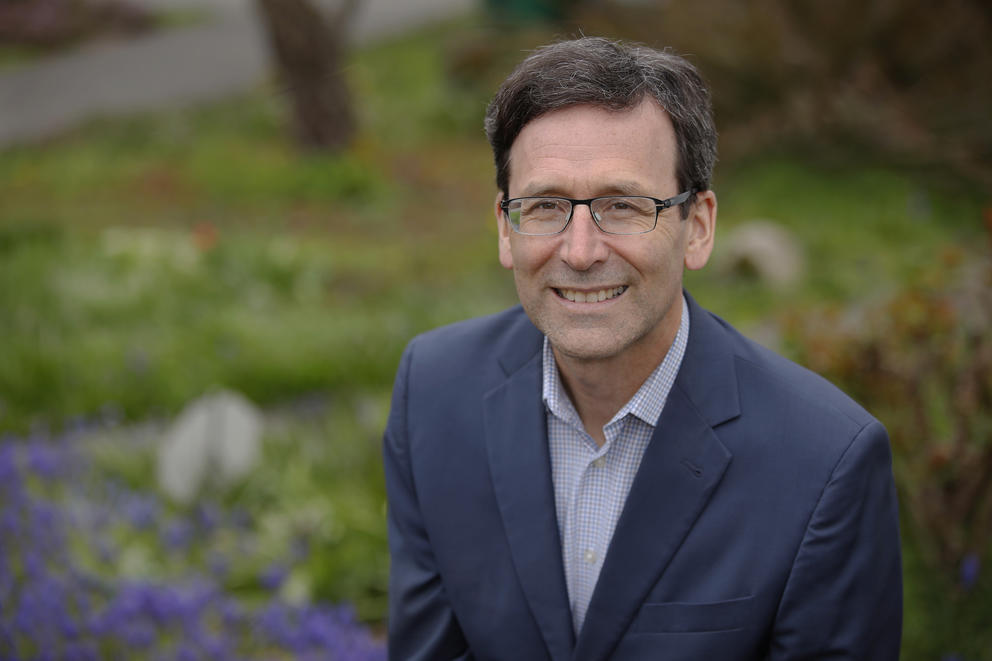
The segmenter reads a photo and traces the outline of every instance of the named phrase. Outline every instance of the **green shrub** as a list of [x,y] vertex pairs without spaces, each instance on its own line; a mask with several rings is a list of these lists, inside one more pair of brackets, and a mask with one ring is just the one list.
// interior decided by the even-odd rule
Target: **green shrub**
[[894,469],[902,508],[906,555],[906,658],[933,658],[952,651],[968,658],[985,658],[992,646],[992,575],[981,567],[992,562],[992,301],[992,261],[986,256],[976,257],[960,249],[946,249],[935,264],[923,268],[897,292],[881,300],[867,300],[854,309],[803,310],[788,317],[788,339],[799,360],[839,384],[883,421],[891,434]]

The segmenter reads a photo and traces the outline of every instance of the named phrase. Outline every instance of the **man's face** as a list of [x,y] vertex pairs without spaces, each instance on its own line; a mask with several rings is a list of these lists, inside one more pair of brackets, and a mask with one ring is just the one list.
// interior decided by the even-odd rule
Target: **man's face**
[[[502,266],[513,270],[519,299],[534,324],[549,338],[557,356],[582,361],[595,361],[615,358],[660,361],[674,337],[679,324],[683,266],[700,269],[707,261],[712,245],[716,206],[712,191],[698,195],[688,219],[682,220],[678,207],[662,211],[655,230],[641,235],[608,235],[597,229],[586,206],[575,206],[571,222],[564,232],[550,236],[524,236],[512,231],[499,208],[502,193],[495,200],[499,228],[499,253]],[[557,196],[581,199],[613,194],[642,195],[665,199],[678,194],[675,170],[677,147],[669,116],[654,101],[647,99],[631,110],[616,112],[588,105],[575,106],[545,114],[526,125],[510,148],[509,197]],[[584,297],[594,302],[577,302]]]

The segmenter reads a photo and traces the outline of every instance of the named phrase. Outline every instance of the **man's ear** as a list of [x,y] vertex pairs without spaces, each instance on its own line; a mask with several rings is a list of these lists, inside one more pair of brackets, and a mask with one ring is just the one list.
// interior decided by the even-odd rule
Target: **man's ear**
[[699,270],[705,266],[713,250],[715,235],[715,228],[717,212],[717,200],[715,194],[711,189],[697,194],[696,200],[690,209],[690,214],[686,221],[688,225],[688,237],[684,261],[686,268],[690,270]]
[[513,261],[510,243],[510,236],[511,230],[501,207],[501,203],[504,196],[503,192],[499,192],[496,197],[494,207],[495,214],[499,238],[498,240],[499,256],[499,261],[504,268],[513,269]]

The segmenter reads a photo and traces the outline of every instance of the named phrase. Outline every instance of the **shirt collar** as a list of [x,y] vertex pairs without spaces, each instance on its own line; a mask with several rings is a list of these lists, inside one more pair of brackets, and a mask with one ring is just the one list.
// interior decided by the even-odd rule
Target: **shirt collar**
[[[617,413],[608,425],[622,419],[630,413],[652,426],[656,425],[679,370],[686,348],[690,326],[688,306],[683,294],[680,325],[675,338],[664,359],[653,371],[633,396]],[[579,417],[562,384],[550,342],[545,335],[543,347],[543,377],[542,396],[545,404],[551,413],[563,420],[581,426]]]

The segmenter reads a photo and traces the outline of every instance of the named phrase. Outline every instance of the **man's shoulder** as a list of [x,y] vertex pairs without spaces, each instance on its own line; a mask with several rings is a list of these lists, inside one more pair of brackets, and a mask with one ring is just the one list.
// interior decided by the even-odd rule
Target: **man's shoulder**
[[837,418],[849,421],[853,427],[861,427],[873,421],[874,417],[843,391],[822,376],[745,336],[724,320],[705,310],[701,311],[720,327],[733,356],[736,376],[742,398],[776,407],[787,407],[794,411],[802,411],[813,418]]

